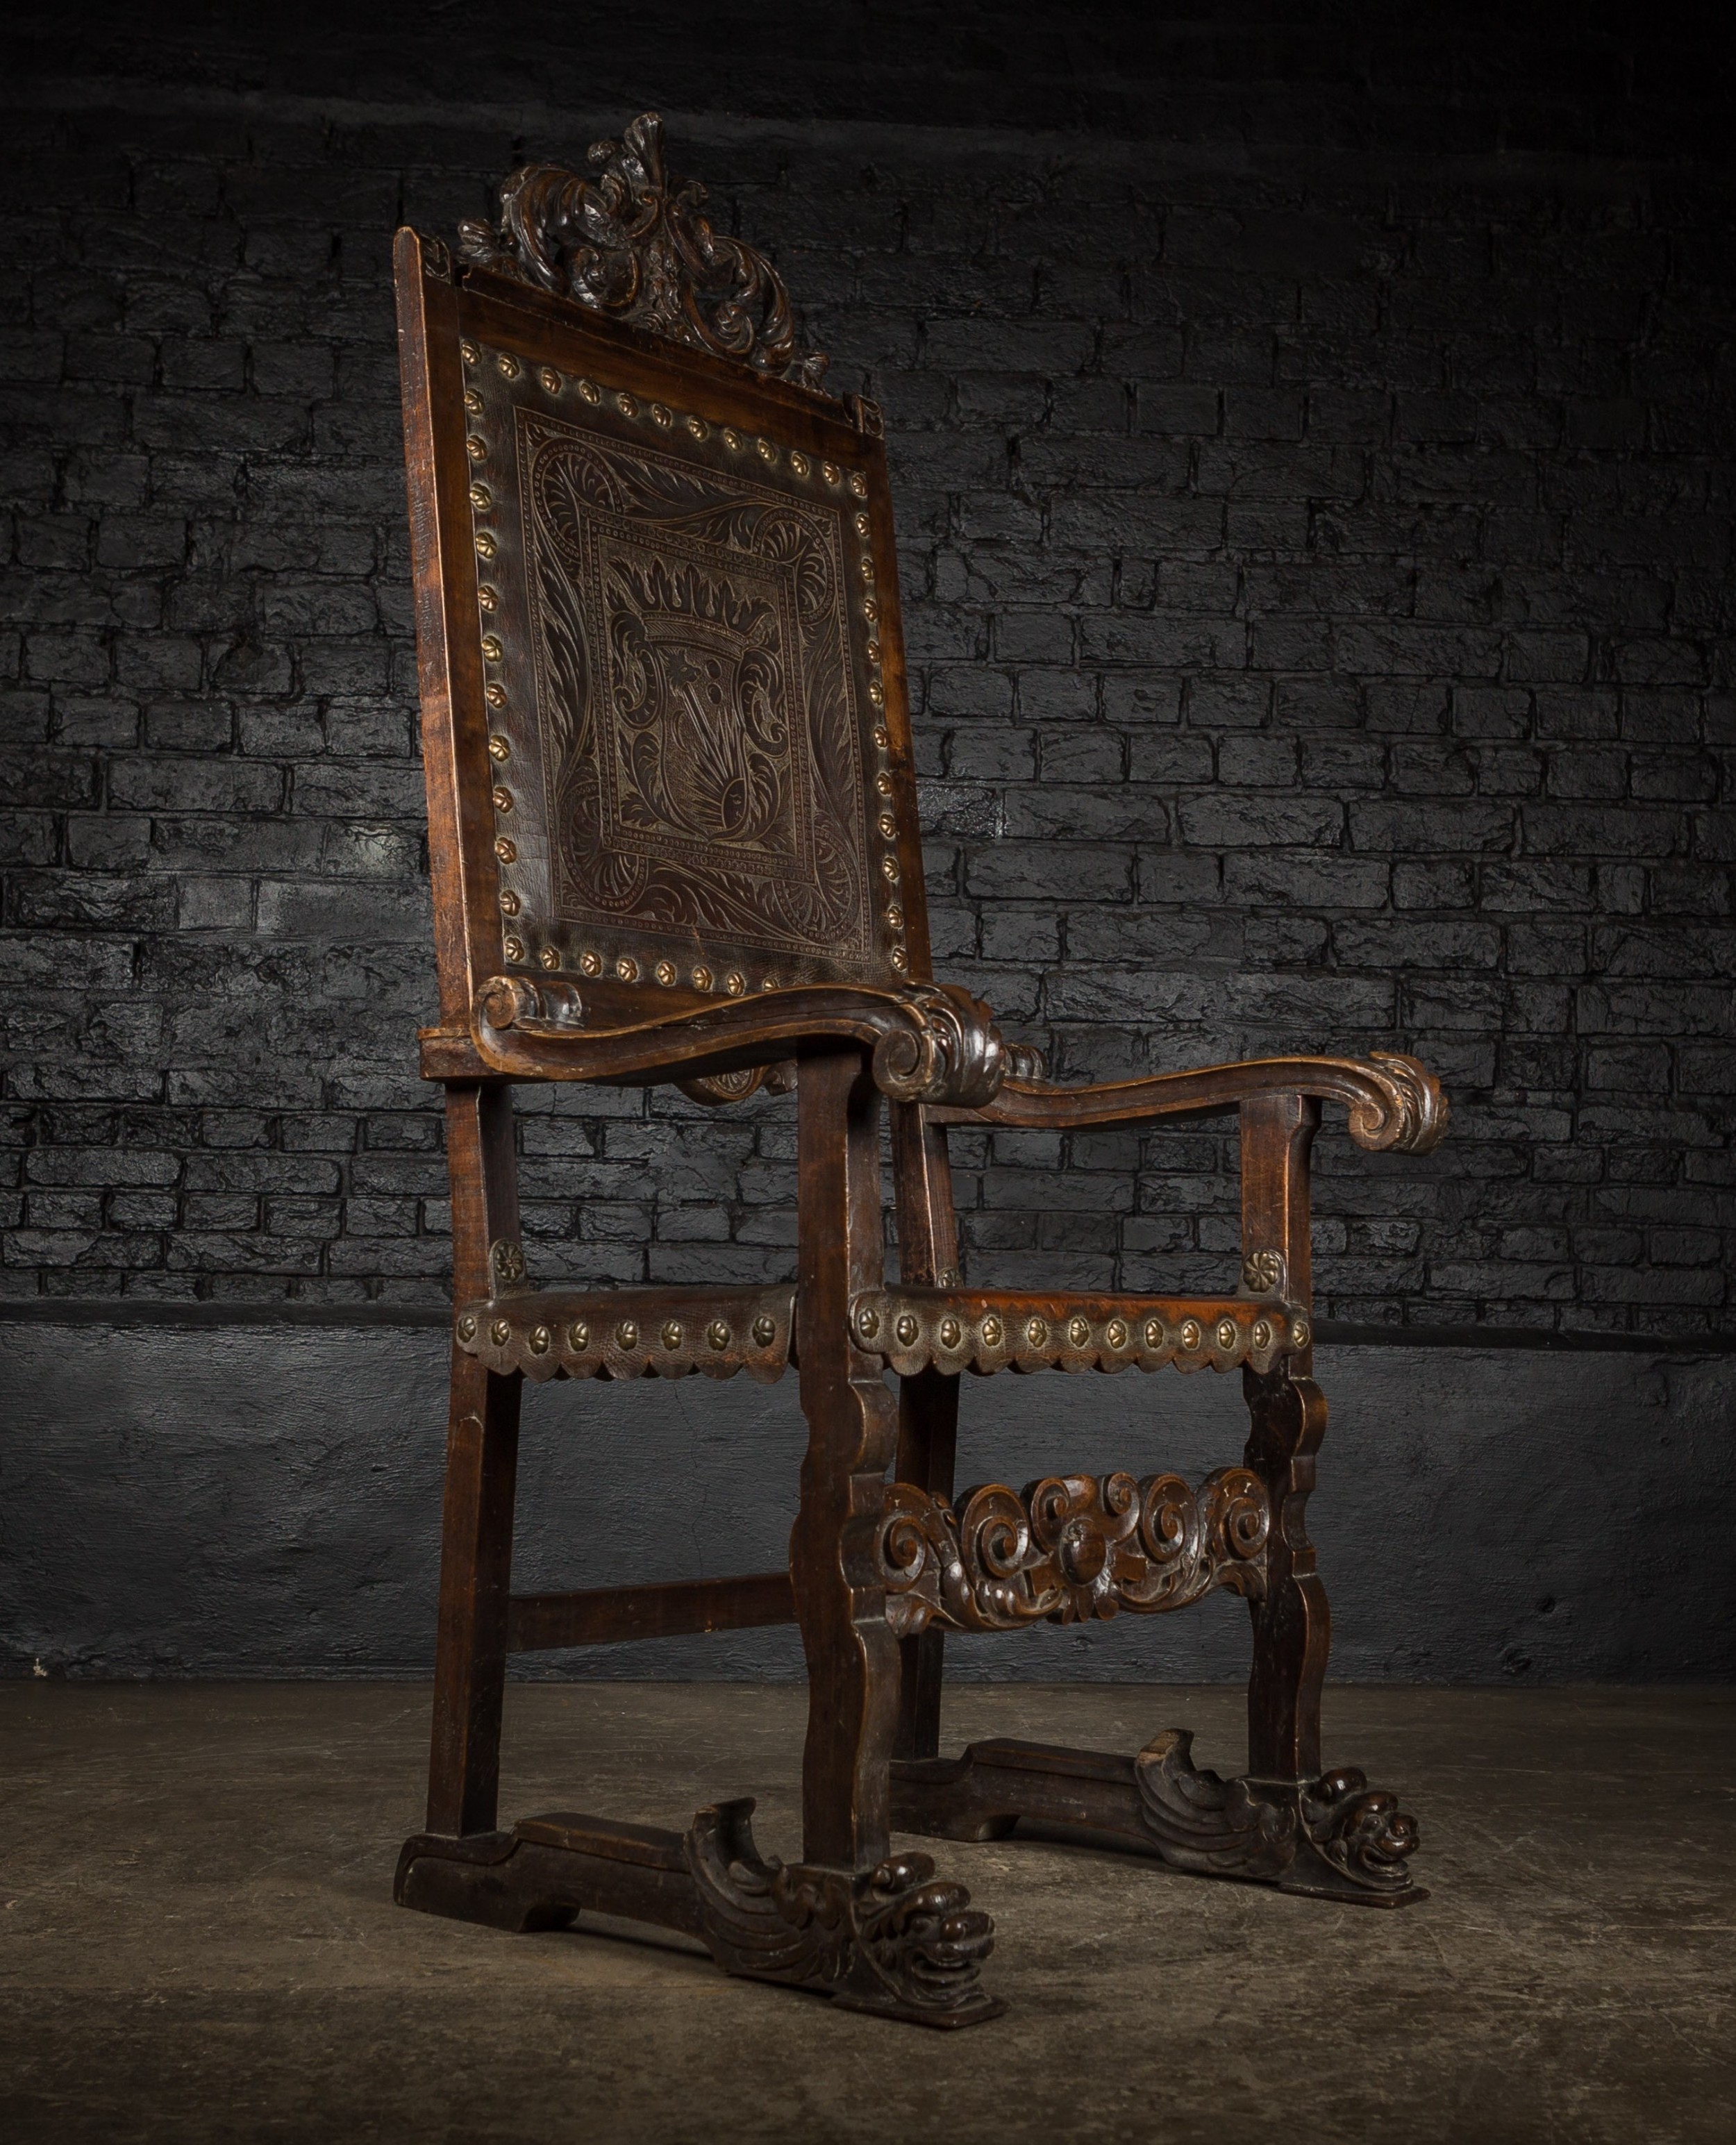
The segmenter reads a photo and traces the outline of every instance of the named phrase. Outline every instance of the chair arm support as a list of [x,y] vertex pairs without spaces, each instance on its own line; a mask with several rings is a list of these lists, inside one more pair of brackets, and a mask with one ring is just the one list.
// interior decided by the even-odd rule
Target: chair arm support
[[1376,1052],[1369,1059],[1295,1058],[1276,1058],[1163,1074],[1142,1080],[1072,1088],[1008,1077],[992,1100],[977,1107],[937,1107],[933,1114],[941,1122],[1055,1130],[1133,1126],[1170,1117],[1195,1117],[1225,1113],[1259,1096],[1295,1092],[1346,1104],[1350,1135],[1356,1145],[1373,1152],[1428,1152],[1439,1144],[1447,1128],[1450,1107],[1437,1081],[1415,1058]]
[[649,1019],[588,1024],[581,995],[572,985],[498,975],[485,981],[475,993],[467,1039],[436,1030],[425,1038],[424,1071],[433,1077],[464,1077],[458,1066],[468,1041],[482,1077],[637,1082],[690,1082],[788,1059],[804,1046],[847,1037],[873,1047],[875,1083],[894,1101],[970,1105],[990,1101],[1021,1054],[1004,1043],[987,1008],[960,987],[916,982],[890,989],[855,985],[808,985],[702,1006],[674,1008]]

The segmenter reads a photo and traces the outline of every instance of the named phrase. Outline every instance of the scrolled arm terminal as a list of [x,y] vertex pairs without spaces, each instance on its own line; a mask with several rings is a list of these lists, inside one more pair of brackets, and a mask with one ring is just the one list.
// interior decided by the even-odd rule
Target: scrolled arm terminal
[[958,985],[914,985],[903,998],[907,1021],[888,1028],[876,1044],[873,1065],[876,1084],[893,1100],[969,1106],[991,1102],[1007,1075],[1009,1054],[987,1006]]
[[1450,1108],[1437,1080],[1416,1058],[1394,1053],[1372,1053],[1365,1071],[1371,1092],[1350,1105],[1349,1129],[1353,1142],[1368,1151],[1426,1153],[1440,1144],[1447,1129]]
[[1281,1058],[1179,1072],[1132,1081],[1069,1088],[1008,1073],[991,1102],[971,1107],[943,1106],[936,1112],[942,1121],[1057,1130],[1138,1125],[1165,1117],[1197,1117],[1225,1113],[1259,1096],[1297,1093],[1340,1103],[1347,1109],[1351,1140],[1368,1151],[1426,1153],[1440,1144],[1448,1127],[1450,1108],[1437,1080],[1417,1059],[1394,1053],[1373,1053],[1370,1058]]

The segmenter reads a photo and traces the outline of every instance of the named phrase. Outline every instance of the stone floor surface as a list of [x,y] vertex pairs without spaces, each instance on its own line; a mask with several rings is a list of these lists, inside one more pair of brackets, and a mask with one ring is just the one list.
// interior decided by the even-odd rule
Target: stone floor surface
[[[1399,1789],[1422,1824],[1427,1901],[1400,1912],[1360,1911],[1174,1874],[1142,1859],[1048,1839],[935,1848],[1000,1930],[986,1978],[1010,2007],[995,2023],[946,2036],[838,2011],[822,1999],[726,1978],[682,1940],[601,1928],[517,1938],[395,1910],[389,1890],[397,1844],[418,1824],[429,1706],[425,1689],[380,1685],[0,1685],[0,1781],[9,1814],[0,1861],[0,2140],[366,2142],[822,2145],[822,2141],[1211,2141],[1712,2145],[1736,2140],[1736,1692],[1341,1690],[1329,1695],[1327,1756]],[[575,1807],[679,1827],[702,1801],[754,1794],[761,1849],[793,1854],[803,1695],[794,1687],[614,1685],[516,1687],[510,1693],[505,1814]],[[948,1743],[990,1733],[1132,1749],[1161,1726],[1194,1725],[1199,1762],[1236,1769],[1241,1701],[1225,1690],[970,1685],[949,1700]]]

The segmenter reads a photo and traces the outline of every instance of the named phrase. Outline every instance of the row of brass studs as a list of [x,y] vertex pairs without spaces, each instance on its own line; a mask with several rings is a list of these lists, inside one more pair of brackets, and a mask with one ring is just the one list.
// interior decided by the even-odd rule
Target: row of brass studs
[[[646,403],[624,390],[612,394],[613,407],[629,420],[642,415],[664,432],[675,428],[677,416],[660,402]],[[742,996],[749,988],[748,978],[738,970],[719,978],[702,963],[692,968],[688,980],[695,990]],[[704,440],[714,428],[730,452],[744,451],[750,441],[733,426],[715,426],[690,413],[679,421],[695,442]],[[857,500],[866,500],[868,488],[863,474],[825,460],[818,465],[820,478],[829,487],[844,486]],[[882,867],[893,898],[886,918],[894,933],[902,933],[903,918],[897,902],[897,858],[890,855]],[[503,935],[503,954],[510,963],[529,964],[529,951],[518,931],[509,928]],[[612,963],[614,976],[627,984],[639,981],[644,972],[635,956],[623,953]],[[578,954],[577,968],[587,978],[599,978],[609,965],[604,954],[586,948]],[[558,397],[570,383],[555,367],[535,368],[535,377],[547,393]],[[587,404],[598,407],[609,393],[586,377],[575,377],[570,383]],[[513,352],[498,351],[494,361],[503,378],[515,380],[528,368]],[[682,981],[676,963],[664,958],[650,968],[650,977],[667,988]],[[876,707],[883,704],[878,641],[870,640],[868,654],[874,671],[868,694]],[[474,537],[478,555],[485,563],[498,555],[499,542],[491,530],[479,528]],[[866,555],[861,563],[863,580],[870,584],[863,615],[872,626],[878,615],[873,590],[873,559]],[[479,514],[493,507],[492,493],[480,478],[470,485],[470,503]],[[497,819],[515,809],[511,789],[501,782],[490,790]],[[510,837],[498,832],[494,846],[498,861],[509,864],[517,860],[517,849]],[[505,655],[499,635],[485,631],[480,644],[485,661],[500,662]],[[768,467],[776,465],[780,451],[773,441],[759,437],[750,443]],[[815,467],[809,456],[795,449],[788,456],[791,472],[806,479]],[[496,764],[510,759],[510,740],[497,733],[490,736],[488,750]],[[487,460],[488,442],[474,432],[466,438],[467,455],[479,465]],[[560,950],[547,943],[536,953],[537,963],[550,972],[561,967]],[[501,892],[501,911],[510,919],[521,913],[522,898],[509,887]],[[478,587],[479,607],[488,615],[499,607],[499,591],[485,583]],[[480,346],[465,338],[460,350],[465,367],[474,368],[483,361]],[[480,417],[485,408],[480,392],[469,386],[463,398],[467,414]],[[484,694],[492,709],[505,708],[505,686],[490,679]],[[867,514],[857,512],[853,523],[866,547],[870,527]],[[899,943],[889,957],[900,973],[908,969],[908,954]],[[883,769],[875,784],[882,797],[891,796],[890,777]],[[889,813],[881,814],[880,829],[890,839],[897,831]],[[883,752],[890,739],[883,724],[874,729],[875,743]],[[778,988],[778,978],[766,974],[758,983],[762,992]]]
[[[571,1352],[583,1355],[592,1346],[592,1329],[587,1321],[576,1319],[565,1327],[565,1338]],[[632,1352],[640,1346],[640,1328],[637,1321],[625,1319],[615,1326],[612,1338],[622,1352]],[[714,1352],[728,1349],[734,1336],[727,1321],[713,1320],[705,1329],[704,1339]],[[531,1354],[547,1354],[555,1340],[555,1328],[540,1323],[531,1329],[526,1341]],[[754,1320],[750,1330],[753,1339],[761,1346],[769,1346],[777,1336],[777,1323],[770,1316],[763,1314]],[[679,1321],[671,1320],[663,1324],[659,1336],[666,1351],[677,1352],[684,1344],[686,1331]],[[507,1346],[514,1337],[511,1321],[497,1317],[489,1324],[488,1337],[497,1348]],[[479,1332],[479,1321],[473,1314],[465,1313],[457,1322],[458,1337],[465,1344],[474,1341]]]
[[852,523],[862,547],[858,569],[865,588],[862,610],[870,632],[866,650],[870,667],[868,696],[878,714],[871,735],[879,758],[875,774],[875,829],[887,846],[880,864],[882,897],[885,903],[885,923],[893,941],[888,956],[891,965],[900,975],[908,971],[908,954],[903,942],[904,916],[901,903],[900,866],[897,848],[898,823],[890,806],[894,790],[888,761],[890,733],[883,719],[878,719],[885,700],[870,518],[866,512],[857,511]]
[[[977,1343],[992,1351],[1000,1348],[1007,1337],[1005,1321],[992,1311],[982,1316],[971,1331],[956,1316],[943,1316],[934,1328],[941,1348],[952,1352]],[[1011,1345],[1039,1351],[1050,1346],[1054,1331],[1047,1320],[1034,1315],[1013,1335]],[[922,1336],[921,1321],[908,1311],[892,1321],[891,1337],[902,1349],[914,1347]],[[1281,1328],[1264,1316],[1253,1322],[1247,1336],[1253,1352],[1261,1353],[1279,1344]],[[1200,1321],[1188,1316],[1176,1327],[1175,1343],[1183,1352],[1192,1353],[1206,1344],[1206,1329]],[[1128,1321],[1114,1316],[1102,1328],[1102,1345],[1119,1353],[1132,1345],[1135,1334]],[[1076,1315],[1061,1330],[1061,1338],[1071,1349],[1083,1350],[1092,1343],[1092,1326],[1086,1317]],[[1241,1329],[1237,1321],[1227,1316],[1218,1321],[1211,1337],[1218,1349],[1228,1352],[1239,1345]],[[1141,1336],[1147,1348],[1156,1350],[1168,1345],[1168,1329],[1161,1316],[1145,1319]],[[865,1344],[873,1344],[880,1332],[881,1315],[872,1307],[863,1307],[857,1316],[857,1332]],[[1288,1321],[1289,1346],[1298,1350],[1307,1348],[1311,1336],[1308,1319],[1298,1312]]]

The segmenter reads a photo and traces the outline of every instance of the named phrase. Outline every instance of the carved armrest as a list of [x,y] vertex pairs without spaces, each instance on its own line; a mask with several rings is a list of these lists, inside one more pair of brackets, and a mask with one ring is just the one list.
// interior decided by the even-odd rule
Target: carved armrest
[[1351,1139],[1367,1151],[1425,1153],[1438,1145],[1447,1130],[1450,1107],[1437,1081],[1419,1061],[1407,1056],[1376,1053],[1369,1058],[1281,1058],[1174,1072],[1134,1081],[1071,1088],[1015,1077],[1006,1079],[992,1098],[979,1105],[936,1107],[933,1114],[938,1122],[1049,1130],[1129,1127],[1170,1117],[1190,1117],[1225,1113],[1257,1096],[1298,1093],[1346,1105]]
[[[497,975],[476,992],[468,1036],[438,1029],[424,1035],[423,1072],[435,1078],[488,1077],[698,1084],[716,1090],[723,1077],[787,1061],[805,1045],[848,1037],[872,1047],[873,1077],[883,1092],[896,1101],[967,1105],[988,1102],[1010,1071],[1030,1061],[1003,1041],[987,1008],[960,987],[917,982],[888,988],[856,985],[807,985],[738,999],[677,1007],[636,1018],[617,1001],[589,1008],[575,986]],[[724,1099],[736,1082],[704,1099]]]

